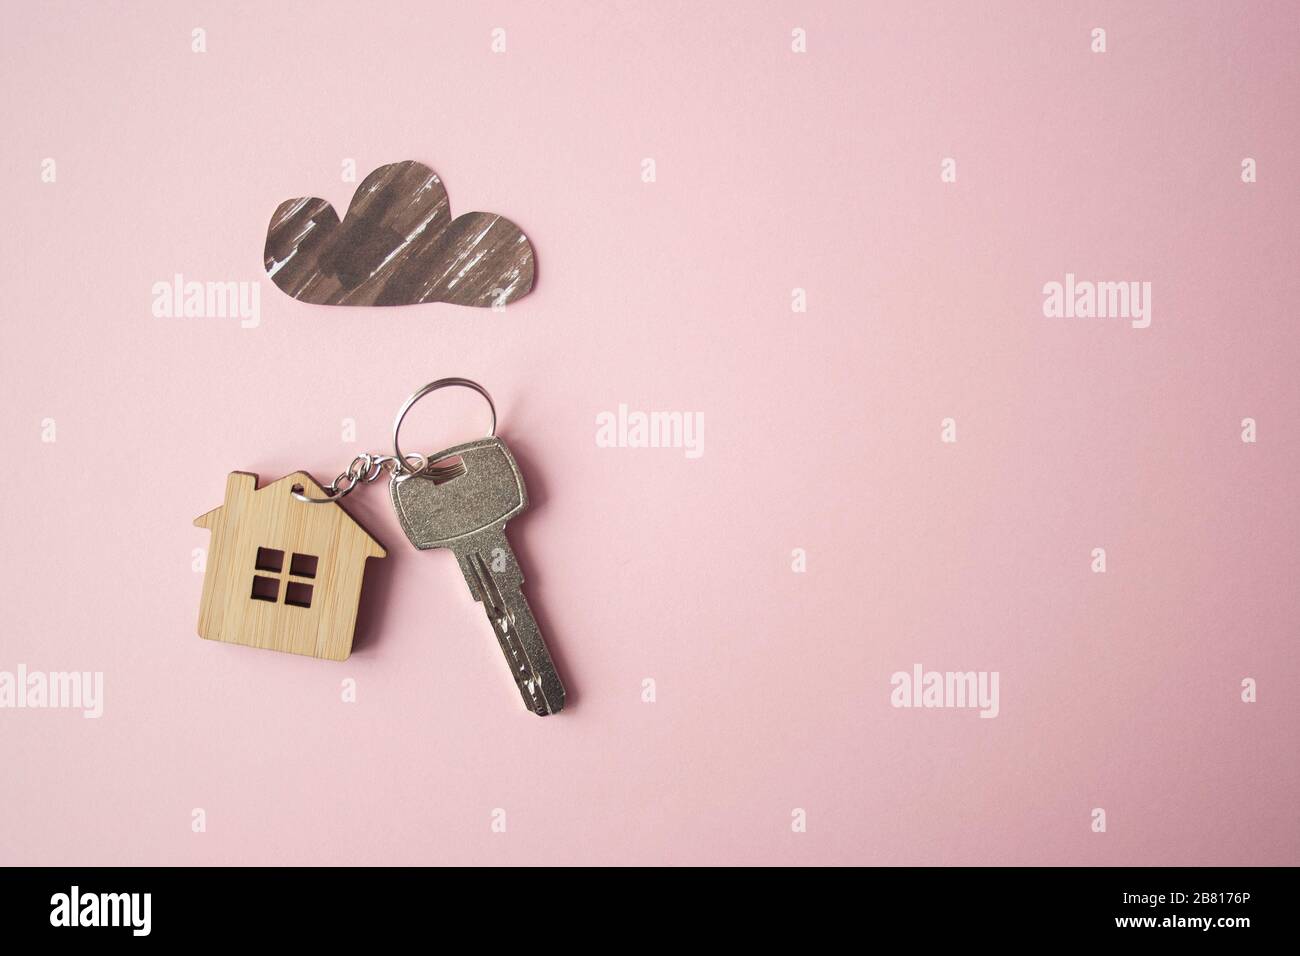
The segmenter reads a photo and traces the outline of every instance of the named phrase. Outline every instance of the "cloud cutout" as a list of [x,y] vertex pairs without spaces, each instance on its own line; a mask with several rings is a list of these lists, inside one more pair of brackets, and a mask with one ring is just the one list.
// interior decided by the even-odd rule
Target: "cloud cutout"
[[378,167],[358,186],[342,223],[330,202],[317,198],[296,198],[280,203],[268,227],[264,254],[267,273],[277,287],[298,300],[321,305],[388,306],[435,302],[484,307],[507,304],[531,291],[536,263],[530,241],[513,222],[495,214],[471,211],[452,220],[447,192],[436,172],[419,162],[407,161]]

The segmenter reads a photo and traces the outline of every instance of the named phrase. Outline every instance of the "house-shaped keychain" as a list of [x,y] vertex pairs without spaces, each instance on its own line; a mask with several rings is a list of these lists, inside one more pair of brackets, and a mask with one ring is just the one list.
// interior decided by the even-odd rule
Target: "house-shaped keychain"
[[386,550],[335,502],[311,503],[294,497],[295,490],[309,497],[325,498],[321,487],[306,472],[295,472],[258,489],[256,475],[234,471],[227,478],[224,504],[196,519],[194,524],[212,531],[201,600],[198,634],[206,639],[338,660],[346,659],[351,651],[363,576],[368,557],[386,557]]

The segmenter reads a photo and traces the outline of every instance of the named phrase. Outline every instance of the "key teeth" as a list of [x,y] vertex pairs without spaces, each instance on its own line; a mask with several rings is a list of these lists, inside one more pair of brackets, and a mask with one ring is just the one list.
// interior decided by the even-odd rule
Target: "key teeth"
[[520,682],[520,690],[524,694],[526,706],[535,714],[543,717],[559,713],[563,710],[566,695],[561,687],[557,700],[553,702],[541,691],[538,680]]

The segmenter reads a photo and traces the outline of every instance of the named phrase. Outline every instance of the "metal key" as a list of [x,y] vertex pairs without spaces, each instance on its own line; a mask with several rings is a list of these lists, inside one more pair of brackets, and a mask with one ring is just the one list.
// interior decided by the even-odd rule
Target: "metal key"
[[[561,711],[566,694],[522,590],[523,577],[505,533],[505,523],[528,507],[524,481],[512,454],[498,438],[491,437],[452,447],[434,458],[426,470],[414,475],[394,475],[389,488],[402,528],[416,549],[450,548],[455,555],[472,594],[484,607],[526,706],[541,717]],[[458,476],[440,481],[430,475],[450,475],[458,472],[437,467],[437,462],[459,456],[464,466]]]

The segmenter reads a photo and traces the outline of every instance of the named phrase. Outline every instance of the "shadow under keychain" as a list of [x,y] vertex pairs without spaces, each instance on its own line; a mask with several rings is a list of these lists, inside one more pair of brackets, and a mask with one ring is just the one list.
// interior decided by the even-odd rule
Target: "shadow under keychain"
[[[454,553],[474,599],[483,605],[526,706],[541,717],[563,709],[566,694],[522,590],[523,576],[505,533],[506,522],[527,508],[527,490],[513,455],[496,435],[496,411],[488,391],[474,381],[448,377],[425,385],[405,400],[393,424],[393,455],[361,454],[325,489],[303,470],[257,488],[257,475],[234,471],[228,477],[224,504],[196,519],[195,525],[212,531],[197,633],[206,639],[338,660],[349,657],[366,560],[387,553],[338,503],[355,488],[389,474],[390,495],[403,531],[417,550],[448,548]],[[469,388],[485,398],[492,416],[487,437],[455,446],[429,457],[400,450],[399,427],[415,403],[435,390],[454,386]]]

